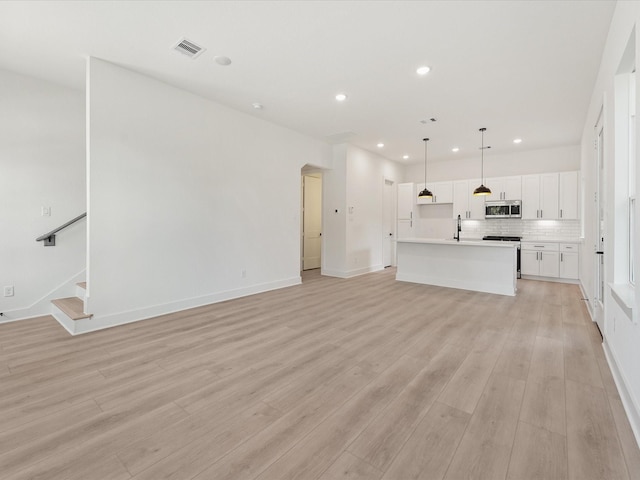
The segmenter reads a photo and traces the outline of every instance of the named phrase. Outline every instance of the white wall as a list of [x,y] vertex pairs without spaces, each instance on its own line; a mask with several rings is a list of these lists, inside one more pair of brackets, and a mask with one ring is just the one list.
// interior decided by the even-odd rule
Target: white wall
[[[602,108],[604,131],[605,189],[606,206],[605,213],[605,279],[607,283],[614,280],[613,262],[614,252],[612,247],[616,242],[614,225],[615,179],[615,139],[614,78],[634,26],[640,21],[640,2],[618,2],[612,21],[597,80],[586,117],[581,144],[581,167],[584,185],[584,218],[585,242],[581,259],[581,282],[591,305],[594,300],[595,277],[596,213],[594,198],[596,190],[596,165],[594,147],[594,127]],[[604,331],[604,348],[637,439],[640,439],[640,376],[637,369],[640,364],[640,326],[621,312],[607,287],[605,296]],[[640,65],[640,46],[636,35],[636,65]],[[636,282],[635,292],[636,306],[640,297],[640,282]],[[640,251],[640,242],[636,233],[636,251]],[[640,271],[640,263],[636,257],[636,271]],[[636,185],[640,185],[640,178],[636,177]],[[636,307],[634,314],[637,320],[638,312]],[[640,132],[635,133],[640,139]],[[636,225],[640,222],[637,218]]]
[[395,187],[402,179],[402,166],[370,152],[351,145],[334,145],[333,169],[324,175],[324,212],[325,230],[329,238],[324,239],[323,266],[322,274],[343,277],[348,277],[382,269],[383,265],[383,192],[385,179],[393,181]]
[[88,98],[90,113],[88,264],[89,287],[87,309],[101,327],[246,294],[298,283],[300,279],[300,172],[305,163],[326,168],[331,166],[331,148],[325,144],[101,60],[90,59]]
[[[14,285],[15,297],[0,297],[1,322],[50,313],[48,293],[83,271],[85,264],[85,222],[81,221],[58,234],[55,247],[43,247],[42,242],[35,242],[35,238],[50,231],[85,211],[85,109],[83,92],[72,90],[39,80],[0,70],[0,103],[2,110],[0,122],[0,287]],[[41,216],[41,206],[51,207],[51,217]]]
[[[553,172],[580,170],[580,147],[576,145],[534,150],[524,150],[520,152],[504,154],[491,150],[485,154],[484,164],[485,178]],[[447,160],[428,161],[428,182],[481,178],[481,164],[479,152],[476,156],[453,157]],[[404,170],[404,182],[424,183],[424,160],[423,161],[407,165]]]
[[324,275],[343,276],[346,271],[347,232],[346,227],[346,207],[347,185],[346,171],[347,153],[347,144],[333,145],[332,151],[333,164],[331,169],[323,173],[323,227],[322,254],[321,259],[322,265],[321,270]]

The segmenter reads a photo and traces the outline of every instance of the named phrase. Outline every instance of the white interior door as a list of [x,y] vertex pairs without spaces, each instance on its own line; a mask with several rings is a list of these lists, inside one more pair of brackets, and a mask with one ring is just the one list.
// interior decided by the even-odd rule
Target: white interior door
[[304,175],[303,182],[303,270],[307,270],[320,268],[321,264],[321,232],[322,218],[321,214],[322,210],[322,182],[320,177]]
[[394,227],[395,222],[394,215],[395,209],[393,189],[393,181],[385,180],[383,191],[383,230],[382,234],[383,254],[383,266],[387,267],[392,265],[394,256],[394,242],[395,238]]
[[594,314],[595,320],[601,332],[605,332],[604,324],[605,273],[604,258],[605,224],[605,191],[604,187],[605,183],[604,172],[604,137],[601,119],[596,126],[596,159],[597,165],[596,194],[595,198],[596,206],[596,225],[595,266],[595,290]]

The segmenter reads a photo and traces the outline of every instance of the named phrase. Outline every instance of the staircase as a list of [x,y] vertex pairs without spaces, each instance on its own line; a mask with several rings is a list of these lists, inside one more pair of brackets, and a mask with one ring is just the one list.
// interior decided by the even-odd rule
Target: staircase
[[53,308],[53,315],[59,323],[73,335],[82,330],[78,327],[85,322],[90,321],[92,314],[88,314],[84,312],[84,300],[86,292],[86,282],[81,282],[76,284],[76,297],[71,297],[52,300]]

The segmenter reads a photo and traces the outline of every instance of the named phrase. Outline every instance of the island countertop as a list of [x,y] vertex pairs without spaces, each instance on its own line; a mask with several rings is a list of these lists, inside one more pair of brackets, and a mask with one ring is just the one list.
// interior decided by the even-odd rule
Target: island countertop
[[494,241],[484,240],[470,240],[462,239],[458,241],[454,239],[444,239],[422,238],[403,238],[396,241],[400,243],[435,244],[444,245],[467,246],[499,247],[506,248],[515,248],[517,244],[514,242]]

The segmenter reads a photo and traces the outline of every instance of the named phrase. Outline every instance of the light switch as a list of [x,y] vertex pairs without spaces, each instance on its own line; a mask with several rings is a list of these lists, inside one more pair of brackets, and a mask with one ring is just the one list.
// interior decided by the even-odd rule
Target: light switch
[[51,207],[46,206],[42,206],[41,209],[41,216],[51,216]]

